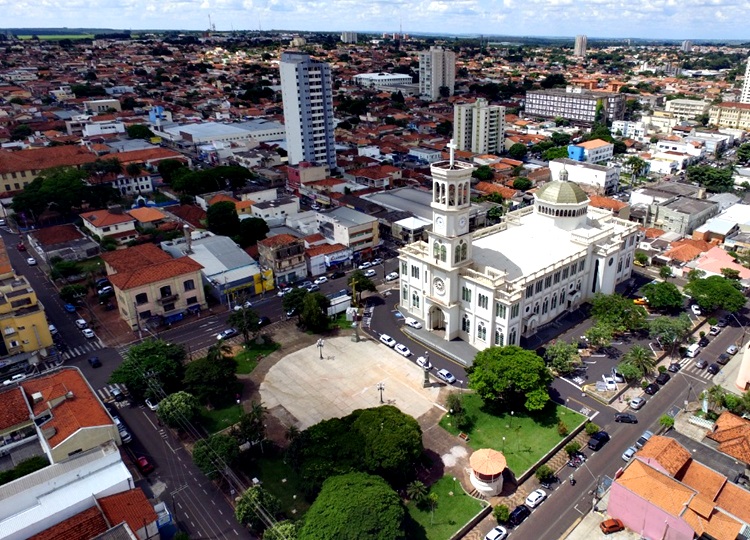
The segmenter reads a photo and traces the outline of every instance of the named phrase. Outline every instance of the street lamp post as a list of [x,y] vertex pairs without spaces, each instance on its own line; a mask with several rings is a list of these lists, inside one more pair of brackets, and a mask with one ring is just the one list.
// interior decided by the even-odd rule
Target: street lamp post
[[512,422],[514,414],[514,411],[511,411],[510,413],[511,417],[510,424],[510,429],[512,429]]
[[319,339],[316,345],[319,349],[320,356],[319,356],[321,360],[323,359],[323,355],[322,352],[324,344],[324,340],[323,339]]
[[377,384],[377,390],[379,391],[380,397],[380,403],[382,404],[384,403],[383,396],[383,392],[385,388],[385,384],[382,382]]

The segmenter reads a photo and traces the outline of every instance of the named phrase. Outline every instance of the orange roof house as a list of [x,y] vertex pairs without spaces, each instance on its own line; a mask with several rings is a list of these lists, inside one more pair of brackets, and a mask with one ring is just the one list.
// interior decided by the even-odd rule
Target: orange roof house
[[716,421],[712,432],[708,433],[707,437],[719,443],[718,450],[739,460],[747,465],[750,465],[750,421],[726,411]]

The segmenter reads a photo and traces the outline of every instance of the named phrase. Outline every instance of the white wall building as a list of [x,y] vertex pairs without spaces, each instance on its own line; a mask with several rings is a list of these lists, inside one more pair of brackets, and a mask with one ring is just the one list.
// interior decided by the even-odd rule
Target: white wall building
[[453,96],[455,84],[455,53],[449,50],[445,50],[441,47],[432,46],[429,51],[424,51],[419,53],[419,87],[420,93],[424,98],[433,101],[440,99],[440,88],[444,87],[448,88],[448,94]]
[[574,50],[574,56],[581,57],[585,57],[587,52],[587,35],[577,35],[575,39]]
[[357,32],[343,31],[341,34],[340,39],[343,43],[347,43],[352,44],[357,43],[358,39],[358,35]]
[[747,59],[746,67],[742,89],[739,102],[743,104],[750,104],[750,58]]
[[549,164],[550,173],[552,178],[558,178],[563,170],[567,171],[569,181],[577,184],[581,184],[595,187],[598,193],[608,195],[616,192],[619,182],[620,172],[619,167],[610,167],[571,160],[566,158],[551,160]]
[[423,321],[426,329],[448,340],[460,338],[478,349],[519,343],[522,336],[532,336],[538,328],[581,304],[597,293],[613,294],[616,285],[630,277],[638,230],[636,224],[613,217],[610,212],[590,207],[588,197],[576,184],[566,181],[566,174],[536,191],[534,205],[508,214],[501,223],[470,233],[468,225],[472,164],[451,160],[431,165],[433,180],[433,227],[427,242],[419,241],[400,249],[400,308],[404,313]]
[[674,99],[666,102],[665,110],[674,114],[674,116],[680,120],[692,120],[697,116],[701,115],[707,112],[711,104],[708,102],[700,100],[680,99]]
[[405,74],[373,73],[355,75],[352,79],[354,83],[360,86],[378,88],[395,85],[412,84],[412,79],[411,75]]
[[612,133],[616,135],[619,133],[623,138],[630,138],[640,142],[645,142],[647,138],[647,126],[642,122],[636,122],[620,120],[612,122]]
[[500,154],[504,148],[505,114],[505,107],[497,105],[489,105],[485,98],[479,98],[473,103],[462,104],[454,106],[454,139],[458,145],[458,149],[480,154]]

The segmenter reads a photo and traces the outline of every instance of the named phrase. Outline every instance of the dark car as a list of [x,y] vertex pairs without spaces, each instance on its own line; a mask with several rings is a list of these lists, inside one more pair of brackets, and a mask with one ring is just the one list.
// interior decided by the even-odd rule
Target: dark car
[[265,316],[261,316],[258,321],[258,327],[261,328],[270,324],[271,324],[271,322],[270,318]]
[[703,369],[707,367],[708,363],[707,362],[705,359],[699,359],[694,363],[695,368],[699,369]]
[[610,437],[607,432],[601,431],[592,435],[592,436],[588,443],[588,447],[592,450],[596,451],[602,448],[606,442],[610,441]]
[[718,320],[717,325],[718,327],[722,328],[727,326],[729,321],[728,317],[723,317]]
[[102,366],[102,364],[100,360],[97,356],[93,356],[88,359],[88,363],[90,364],[92,368],[98,368]]
[[681,368],[681,364],[679,363],[672,363],[668,366],[667,371],[671,373],[675,373],[679,371]]
[[631,423],[633,424],[638,423],[638,419],[635,415],[628,413],[616,413],[615,416],[615,422],[627,423]]
[[658,375],[655,380],[659,385],[665,385],[670,379],[671,378],[669,374],[665,372],[663,372]]
[[531,514],[531,510],[527,506],[523,505],[518,505],[509,515],[508,523],[512,526],[518,526]]
[[721,367],[717,364],[713,363],[709,365],[707,369],[708,373],[712,374],[713,375],[717,374],[721,369]]
[[701,347],[705,347],[709,344],[709,340],[708,337],[704,336],[699,339],[698,344]]
[[330,273],[329,279],[337,279],[345,276],[345,272],[343,271],[336,271],[331,274]]
[[726,365],[732,357],[729,354],[725,353],[721,353],[718,358],[717,357],[716,363],[720,365]]
[[657,393],[660,389],[659,385],[654,383],[650,383],[644,390],[645,393],[649,395],[653,395]]

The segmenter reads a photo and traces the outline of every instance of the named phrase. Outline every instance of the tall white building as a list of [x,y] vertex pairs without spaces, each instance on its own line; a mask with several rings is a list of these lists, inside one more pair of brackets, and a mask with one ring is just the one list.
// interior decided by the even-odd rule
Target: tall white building
[[574,56],[581,57],[585,57],[587,52],[587,35],[577,35],[575,39],[574,52]]
[[750,104],[750,56],[747,61],[742,90],[740,98],[740,103],[746,104]]
[[340,39],[343,43],[347,43],[352,44],[357,43],[358,39],[358,36],[356,32],[346,31],[345,31],[341,33]]
[[311,162],[328,165],[332,169],[336,168],[334,132],[334,111],[332,101],[332,78],[329,64],[311,58],[306,54],[295,52],[285,52],[281,54],[280,71],[288,156],[290,166],[303,162]]
[[420,93],[423,97],[432,101],[438,100],[441,96],[440,91],[441,87],[446,87],[448,90],[448,95],[453,95],[455,83],[455,53],[436,46],[432,46],[429,51],[424,51],[419,53],[419,85]]
[[486,99],[480,97],[473,103],[462,104],[454,106],[454,139],[459,149],[482,154],[498,154],[503,150],[504,142],[505,116],[505,107],[497,105],[489,105]]
[[590,207],[588,198],[578,185],[567,181],[565,172],[536,192],[534,205],[507,214],[501,223],[471,233],[468,226],[472,164],[454,160],[451,150],[451,160],[431,164],[433,225],[427,242],[417,241],[400,249],[400,308],[405,314],[424,321],[424,328],[448,340],[461,338],[479,350],[492,346],[519,344],[522,336],[532,336],[541,326],[578,307],[597,293],[613,294],[616,285],[631,276],[639,225],[615,217],[608,211]]

